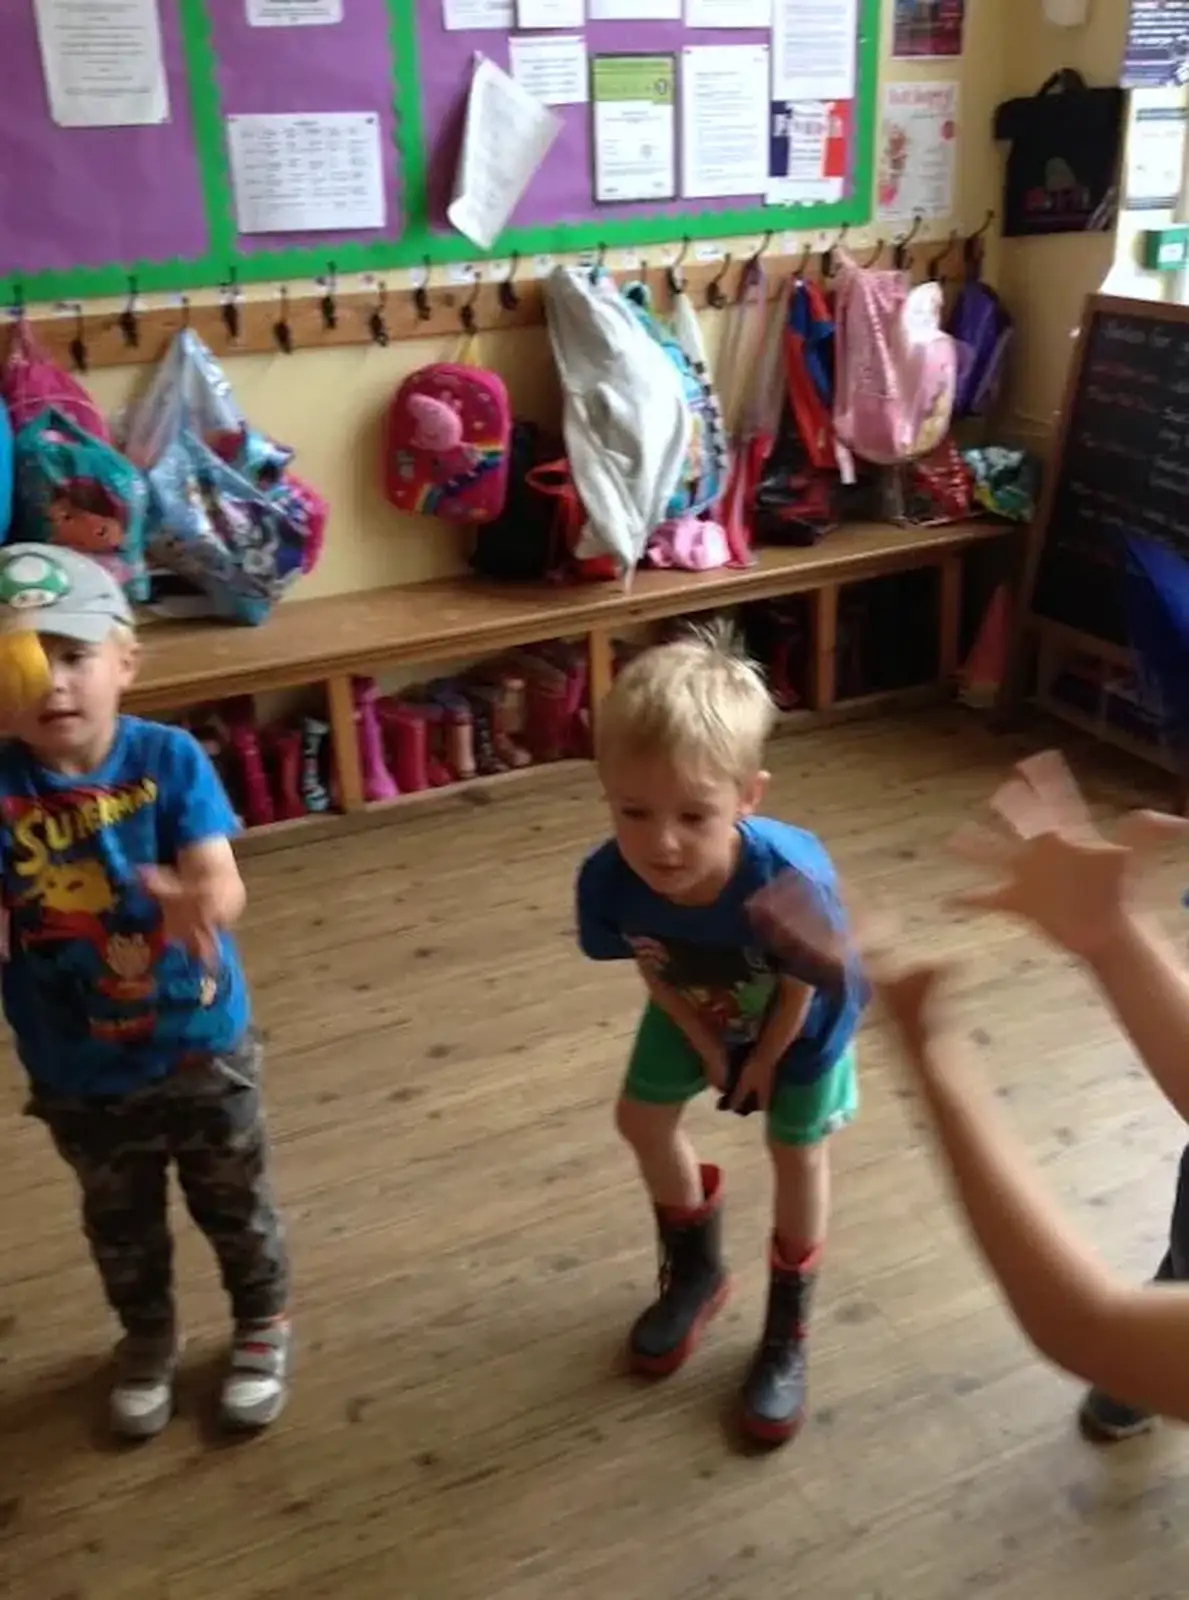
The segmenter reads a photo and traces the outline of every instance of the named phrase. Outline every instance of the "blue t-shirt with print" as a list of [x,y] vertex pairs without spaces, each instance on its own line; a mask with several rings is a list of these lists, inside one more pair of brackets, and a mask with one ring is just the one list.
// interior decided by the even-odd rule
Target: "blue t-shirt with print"
[[45,768],[18,742],[0,746],[0,879],[8,929],[8,957],[2,968],[3,1007],[21,1060],[35,1087],[54,1094],[94,1097],[126,1094],[168,1074],[188,1055],[226,1052],[239,1042],[250,1024],[250,1004],[238,955],[231,937],[221,935],[219,968],[212,971],[177,944],[165,942],[159,907],[140,881],[143,867],[174,865],[184,848],[236,833],[238,824],[217,774],[199,743],[185,730],[121,716],[112,749],[100,767],[83,777],[66,777]]
[[[760,1034],[783,974],[811,982],[811,976],[763,945],[748,914],[747,903],[761,889],[792,868],[799,876],[804,891],[835,926],[843,919],[835,868],[816,836],[773,819],[751,817],[740,824],[741,847],[735,873],[714,902],[706,906],[680,905],[654,892],[626,864],[614,840],[607,841],[587,857],[578,875],[577,898],[579,941],[584,954],[595,960],[637,960],[694,1004],[731,1051],[752,1045]],[[780,1064],[777,1080],[784,1085],[814,1083],[838,1061],[850,1044],[866,1000],[866,987],[858,972],[848,972],[838,985],[816,990],[800,1034]]]

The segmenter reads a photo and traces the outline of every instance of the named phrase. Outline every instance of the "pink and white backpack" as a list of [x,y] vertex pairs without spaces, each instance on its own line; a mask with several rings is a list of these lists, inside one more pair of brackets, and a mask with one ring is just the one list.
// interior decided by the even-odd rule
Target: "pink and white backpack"
[[492,521],[502,512],[507,493],[512,422],[505,383],[492,371],[464,364],[438,363],[416,370],[400,386],[388,412],[385,446],[385,487],[388,500],[401,511],[436,516],[448,521],[478,524]]
[[958,371],[958,351],[954,340],[942,327],[942,289],[934,281],[912,287],[907,274],[899,271],[862,268],[841,251],[838,257],[836,297],[836,374],[834,424],[844,480],[853,480],[852,455],[879,465],[894,465],[927,455],[943,441],[951,425]]

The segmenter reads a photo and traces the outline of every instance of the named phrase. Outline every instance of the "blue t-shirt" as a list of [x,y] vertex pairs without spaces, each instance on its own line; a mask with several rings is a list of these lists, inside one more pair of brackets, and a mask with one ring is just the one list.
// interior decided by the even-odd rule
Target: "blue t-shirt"
[[235,942],[223,934],[217,973],[164,938],[159,907],[140,882],[140,868],[173,865],[186,847],[235,834],[238,824],[216,772],[197,741],[183,730],[126,716],[120,718],[113,747],[100,767],[84,777],[66,777],[43,768],[18,742],[0,746],[0,887],[8,922],[9,957],[1,969],[4,1012],[33,1085],[52,1093],[85,1096],[123,1095],[170,1073],[187,1055],[225,1052],[237,1044],[250,1024],[250,1005]]
[[[759,1036],[775,998],[781,975],[812,981],[761,943],[746,908],[750,897],[791,868],[835,925],[843,917],[834,867],[825,849],[814,835],[772,819],[751,817],[740,824],[741,847],[735,874],[710,906],[679,905],[651,890],[627,865],[612,839],[586,858],[577,881],[577,913],[581,949],[592,960],[638,960],[694,1004],[730,1050],[751,1046]],[[867,997],[860,975],[850,972],[836,988],[816,990],[801,1032],[778,1067],[781,1084],[811,1084],[834,1065],[850,1043]]]

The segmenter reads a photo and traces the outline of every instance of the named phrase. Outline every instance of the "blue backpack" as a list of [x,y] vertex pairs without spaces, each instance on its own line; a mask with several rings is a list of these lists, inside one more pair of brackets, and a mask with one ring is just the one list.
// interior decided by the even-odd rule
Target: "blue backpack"
[[670,519],[707,512],[719,502],[725,492],[729,462],[729,450],[721,408],[700,352],[687,351],[673,327],[658,317],[652,309],[651,292],[643,281],[626,284],[621,292],[643,328],[667,354],[680,375],[692,426],[690,443],[682,475],[666,510]]

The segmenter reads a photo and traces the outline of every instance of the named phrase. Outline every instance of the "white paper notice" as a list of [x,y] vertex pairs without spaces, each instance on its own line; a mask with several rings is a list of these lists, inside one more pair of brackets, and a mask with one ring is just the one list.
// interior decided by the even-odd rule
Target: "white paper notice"
[[588,98],[588,59],[585,39],[581,36],[552,36],[538,37],[513,36],[509,41],[509,54],[512,77],[544,105],[585,104]]
[[325,231],[381,230],[387,223],[380,124],[377,113],[345,113],[235,115],[227,118],[229,151],[238,230],[246,234]]
[[685,0],[685,24],[689,28],[722,29],[765,28],[771,27],[773,0]]
[[767,46],[738,45],[688,47],[683,51],[681,93],[683,198],[700,198],[763,195],[768,179],[768,101],[770,58]]
[[478,55],[468,100],[461,157],[452,201],[447,212],[451,225],[482,250],[492,248],[562,127],[560,118],[487,58]]
[[255,27],[279,27],[340,24],[343,20],[343,0],[245,0],[248,25]]
[[682,0],[590,0],[590,20],[598,21],[664,20],[680,22],[682,14]]
[[62,127],[106,127],[160,124],[169,121],[169,97],[163,56],[157,0],[35,0],[36,22],[51,116]]
[[593,129],[594,133],[595,200],[600,203],[674,199],[676,195],[675,88],[675,56],[606,55],[593,60],[591,84],[594,107]]
[[858,0],[773,0],[773,56],[772,97],[777,100],[848,100],[854,97],[857,68],[858,27]]
[[585,0],[516,0],[517,26],[523,29],[557,29],[580,28],[585,24]]
[[877,216],[879,220],[907,222],[919,215],[928,220],[948,219],[953,213],[958,83],[896,82],[885,86],[877,153]]
[[446,31],[509,30],[515,26],[515,11],[514,0],[442,0],[443,20]]

